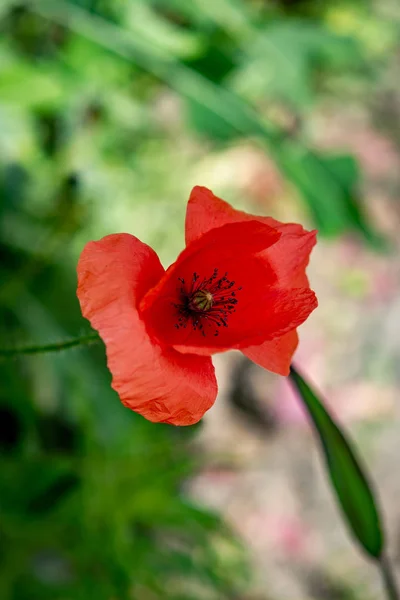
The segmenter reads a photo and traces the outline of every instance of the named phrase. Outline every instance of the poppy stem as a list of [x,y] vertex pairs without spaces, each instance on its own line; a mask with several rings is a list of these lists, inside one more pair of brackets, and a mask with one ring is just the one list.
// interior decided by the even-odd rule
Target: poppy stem
[[99,342],[100,338],[97,333],[93,333],[82,336],[61,342],[42,345],[35,345],[18,347],[14,348],[0,349],[0,360],[15,357],[19,355],[40,354],[45,353],[56,352],[65,350],[82,345],[86,345]]
[[400,600],[400,595],[394,573],[392,569],[391,565],[386,556],[384,556],[379,560],[379,565],[381,573],[384,586],[387,596],[388,600]]

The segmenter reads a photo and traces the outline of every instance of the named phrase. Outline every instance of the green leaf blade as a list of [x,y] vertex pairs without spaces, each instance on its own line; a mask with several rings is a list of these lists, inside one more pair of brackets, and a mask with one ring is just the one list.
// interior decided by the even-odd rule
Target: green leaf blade
[[364,469],[345,435],[331,417],[321,401],[296,369],[292,365],[290,373],[290,378],[301,398],[314,426],[320,440],[329,476],[334,487],[339,504],[350,530],[361,546],[372,558],[380,559],[384,546],[384,537],[377,502]]

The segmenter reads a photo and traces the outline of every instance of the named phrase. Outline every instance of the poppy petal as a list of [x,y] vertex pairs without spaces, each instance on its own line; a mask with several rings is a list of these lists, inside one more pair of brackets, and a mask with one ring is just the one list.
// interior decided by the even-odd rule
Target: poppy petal
[[123,404],[152,421],[183,425],[189,425],[198,421],[214,402],[217,394],[217,385],[211,358],[180,354],[172,348],[166,349],[153,342],[148,335],[138,310],[138,304],[146,292],[157,284],[164,274],[164,270],[155,252],[148,246],[129,234],[115,234],[87,244],[82,252],[78,266],[78,296],[83,314],[98,332],[105,343],[109,368],[113,377],[112,386],[119,395]]
[[[194,353],[198,353],[197,348],[215,347],[219,350],[251,344],[254,338],[263,341],[258,314],[258,299],[264,297],[266,293],[276,282],[276,276],[266,260],[261,260],[258,256],[261,250],[277,241],[281,235],[268,226],[256,221],[230,224],[214,229],[187,246],[157,285],[142,300],[140,308],[150,334],[161,344],[171,346],[186,346],[192,348]],[[209,312],[205,312],[200,321],[196,321],[199,312],[194,312],[194,318],[183,319],[185,301],[198,289],[207,291],[213,290],[213,305]],[[225,311],[229,314],[229,320],[225,316]]]
[[287,376],[289,373],[291,361],[298,344],[298,335],[295,329],[278,338],[264,342],[260,345],[241,349],[242,353],[255,363],[264,368],[280,375]]
[[[289,289],[271,289],[267,291],[264,297],[259,297],[256,305],[246,307],[243,312],[238,311],[229,322],[228,332],[232,325],[231,335],[224,330],[219,338],[196,338],[189,336],[184,342],[172,344],[174,348],[183,353],[195,353],[203,355],[207,355],[231,349],[239,349],[244,351],[251,347],[275,340],[295,329],[305,321],[313,310],[317,307],[317,300],[313,291],[307,288]],[[285,354],[289,346],[284,346]],[[276,351],[280,346],[276,344]],[[224,344],[227,339],[228,343]]]
[[282,234],[280,240],[263,253],[275,271],[281,284],[290,287],[308,287],[308,280],[305,274],[305,269],[308,263],[310,253],[316,242],[316,231],[307,232],[301,225],[291,223],[287,224],[282,223],[270,217],[255,216],[235,209],[226,202],[213,194],[208,188],[197,186],[192,190],[187,207],[185,230],[186,244],[189,244],[209,230],[216,228],[228,223],[242,222],[252,220],[257,220],[274,228]]

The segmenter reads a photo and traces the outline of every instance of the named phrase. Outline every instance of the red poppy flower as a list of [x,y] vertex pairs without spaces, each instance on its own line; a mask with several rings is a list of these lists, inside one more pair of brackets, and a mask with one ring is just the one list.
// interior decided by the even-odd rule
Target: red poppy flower
[[183,425],[196,423],[214,403],[218,388],[210,355],[230,349],[239,349],[253,361],[269,370],[284,375],[288,375],[291,358],[298,343],[296,329],[318,304],[315,295],[310,289],[305,272],[311,250],[315,243],[315,232],[307,232],[298,224],[283,224],[271,218],[255,216],[236,210],[204,187],[194,187],[189,200],[186,218],[186,247],[165,272],[154,250],[130,234],[113,234],[86,245],[78,263],[78,296],[83,314],[99,333],[106,346],[108,365],[113,377],[112,385],[125,405],[152,421]]

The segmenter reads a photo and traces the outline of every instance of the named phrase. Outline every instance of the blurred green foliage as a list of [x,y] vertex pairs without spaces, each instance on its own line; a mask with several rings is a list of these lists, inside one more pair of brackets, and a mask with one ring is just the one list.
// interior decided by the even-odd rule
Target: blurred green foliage
[[[22,2],[3,0],[0,6],[0,327],[2,346],[64,339],[87,331],[75,297],[75,262],[85,241],[120,229],[141,235],[168,259],[182,246],[184,201],[195,164],[206,155],[248,138],[267,150],[285,177],[295,185],[321,234],[337,235],[349,230],[361,232],[369,242],[377,242],[377,234],[365,217],[359,195],[359,169],[353,156],[326,154],[308,145],[307,119],[320,99],[335,93],[348,78],[361,83],[374,77],[375,67],[395,42],[395,29],[377,13],[366,32],[350,26],[370,13],[364,2],[197,0],[33,0]],[[196,470],[190,443],[195,431],[149,424],[121,406],[111,387],[102,346],[57,355],[28,357],[0,364],[0,438],[3,457],[0,474],[0,598],[15,600],[74,599],[237,598],[249,582],[242,550],[218,518],[192,505],[183,492],[183,482]],[[173,90],[183,122],[161,108],[163,98]],[[331,24],[346,22],[345,34]]]

